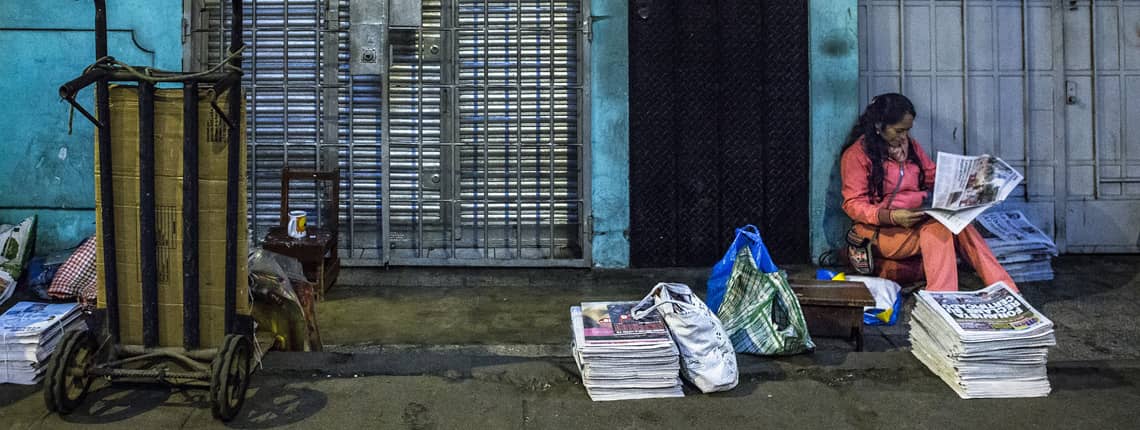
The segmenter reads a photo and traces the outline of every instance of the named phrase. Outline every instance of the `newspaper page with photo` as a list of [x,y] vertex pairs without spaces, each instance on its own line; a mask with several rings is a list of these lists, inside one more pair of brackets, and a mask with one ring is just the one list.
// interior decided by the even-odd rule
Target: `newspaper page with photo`
[[1051,329],[1053,323],[1035,309],[1020,296],[1012,291],[1003,282],[999,282],[977,291],[935,292],[919,291],[920,299],[930,306],[965,340],[995,338],[1024,337],[1026,332],[1032,332]]
[[985,210],[1005,200],[1023,179],[1022,175],[1002,160],[991,155],[967,156],[938,152],[937,157],[937,168],[931,205],[923,211],[943,224],[955,234],[959,233]]

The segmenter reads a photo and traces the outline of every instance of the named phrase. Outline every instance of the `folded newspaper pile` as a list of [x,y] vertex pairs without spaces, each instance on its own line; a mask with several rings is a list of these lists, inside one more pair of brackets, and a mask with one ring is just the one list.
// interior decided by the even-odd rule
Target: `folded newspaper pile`
[[1058,249],[1052,240],[1028,220],[1026,216],[1018,210],[986,213],[976,219],[975,226],[985,239],[995,256],[1015,282],[1027,282],[1052,280],[1054,275],[1050,259],[1058,254]]
[[81,313],[79,303],[54,304],[30,302],[19,302],[0,317],[0,383],[11,383],[29,385],[34,385],[41,379],[51,355],[66,330],[83,325],[82,320],[78,318]]
[[979,291],[963,292],[920,292],[912,315],[910,337],[913,354],[963,398],[1044,397],[1051,391],[1046,372],[1048,346],[1056,345],[1053,324],[1003,283],[999,282]]
[[583,384],[592,400],[599,401],[683,396],[678,349],[668,333],[661,315],[655,311],[643,320],[633,319],[630,311],[638,302],[585,302],[580,306],[571,307],[571,322],[574,333],[572,351],[582,376]]

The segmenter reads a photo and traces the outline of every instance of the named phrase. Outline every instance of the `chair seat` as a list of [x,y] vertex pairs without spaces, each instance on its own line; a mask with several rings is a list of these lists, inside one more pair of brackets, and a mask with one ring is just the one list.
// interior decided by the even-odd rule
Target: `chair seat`
[[296,258],[304,262],[318,262],[333,251],[336,244],[336,238],[333,232],[319,227],[311,227],[307,229],[307,237],[300,239],[294,238],[288,235],[285,229],[279,226],[270,228],[263,245],[263,249]]

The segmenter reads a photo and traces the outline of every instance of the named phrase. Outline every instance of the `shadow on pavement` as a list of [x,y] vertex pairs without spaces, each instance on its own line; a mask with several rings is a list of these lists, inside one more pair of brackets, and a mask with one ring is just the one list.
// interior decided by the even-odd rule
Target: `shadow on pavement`
[[107,386],[96,383],[79,408],[70,414],[61,416],[62,420],[72,423],[83,424],[103,424],[117,422],[132,418],[164,405],[171,396],[171,388],[137,384],[118,384]]
[[27,385],[5,384],[0,384],[0,409],[14,404],[30,396],[37,395],[42,396],[39,385]]
[[1048,375],[1053,392],[1066,391],[1077,391],[1094,389],[1099,390],[1108,390],[1134,386],[1137,378],[1140,374],[1132,373],[1127,375],[1116,369],[1097,367],[1083,367],[1081,368],[1070,368],[1050,369]]
[[328,403],[327,395],[311,388],[290,386],[283,383],[268,383],[262,386],[251,386],[250,391],[253,395],[248,395],[245,403],[239,415],[232,421],[227,423],[227,427],[241,429],[266,429],[300,422],[314,415],[325,408]]
[[[77,424],[106,424],[124,421],[159,408],[187,408],[198,409],[201,413],[209,415],[211,406],[206,389],[162,386],[147,384],[116,383],[93,388],[81,406],[73,413],[60,417],[65,421]],[[312,416],[327,406],[328,398],[324,393],[309,388],[288,386],[284,381],[266,382],[254,378],[247,394],[246,400],[239,414],[233,421],[226,423],[228,427],[242,429],[266,429],[299,422]]]

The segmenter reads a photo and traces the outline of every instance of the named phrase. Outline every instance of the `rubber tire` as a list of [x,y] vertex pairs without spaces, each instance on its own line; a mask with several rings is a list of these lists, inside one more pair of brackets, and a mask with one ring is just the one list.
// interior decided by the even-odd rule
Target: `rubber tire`
[[[49,411],[56,412],[63,415],[70,414],[83,402],[94,379],[87,371],[95,361],[95,351],[93,338],[88,330],[72,330],[64,333],[62,339],[50,358],[44,384],[45,402]],[[70,376],[70,370],[78,366],[84,369],[83,376]],[[71,388],[79,388],[74,393]]]
[[243,406],[249,383],[249,378],[252,368],[252,345],[248,337],[230,334],[225,338],[222,348],[214,359],[211,366],[210,397],[212,413],[215,418],[225,422],[232,420],[238,413]]

